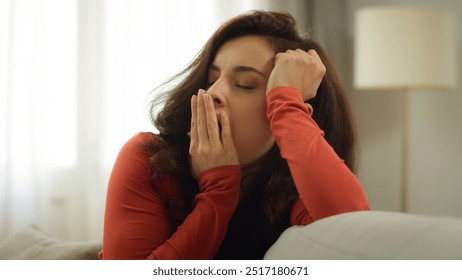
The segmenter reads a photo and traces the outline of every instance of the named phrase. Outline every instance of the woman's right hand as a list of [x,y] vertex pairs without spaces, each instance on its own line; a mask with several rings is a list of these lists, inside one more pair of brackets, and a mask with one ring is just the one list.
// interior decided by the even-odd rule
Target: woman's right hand
[[[239,165],[238,155],[232,137],[229,118],[226,112],[222,111],[217,115],[212,98],[205,90],[200,89],[197,96],[195,94],[191,99],[191,122],[190,145],[189,151],[193,175],[196,179],[202,171],[216,167],[227,165]],[[221,132],[219,128],[218,121],[221,126]]]

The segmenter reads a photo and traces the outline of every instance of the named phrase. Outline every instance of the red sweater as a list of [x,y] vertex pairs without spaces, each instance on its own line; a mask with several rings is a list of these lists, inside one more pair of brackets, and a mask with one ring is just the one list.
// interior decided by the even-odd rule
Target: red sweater
[[[156,136],[151,133],[139,133],[127,142],[120,151],[112,171],[108,186],[104,228],[103,247],[100,257],[106,259],[208,259],[213,258],[225,236],[228,223],[236,208],[239,198],[239,192],[233,191],[239,188],[241,175],[239,166],[222,166],[207,170],[200,174],[198,180],[201,191],[195,198],[195,207],[173,234],[170,234],[171,225],[164,197],[155,191],[151,183],[152,174],[148,166],[148,161],[151,155],[144,145],[150,140],[155,140]],[[310,116],[298,90],[286,87],[278,87],[269,93],[267,99],[267,114],[273,135],[281,151],[282,156],[286,159],[300,198],[292,207],[290,218],[290,225],[305,225],[328,216],[351,211],[365,210],[369,208],[368,201],[358,180],[325,140],[322,131]],[[157,180],[156,187],[164,191],[164,195],[177,201],[184,201],[177,180],[170,176]],[[314,162],[307,168],[307,162]]]

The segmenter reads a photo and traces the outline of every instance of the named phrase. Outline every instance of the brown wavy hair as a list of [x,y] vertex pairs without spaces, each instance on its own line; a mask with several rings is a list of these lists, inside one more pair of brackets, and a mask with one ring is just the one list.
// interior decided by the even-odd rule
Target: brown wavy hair
[[[192,179],[189,164],[189,136],[191,115],[190,104],[191,96],[196,94],[200,88],[206,88],[208,70],[220,46],[229,40],[243,35],[255,35],[263,37],[273,49],[275,54],[289,49],[316,50],[326,67],[326,72],[318,89],[316,97],[309,101],[314,109],[313,118],[324,132],[327,141],[354,173],[356,169],[356,130],[345,92],[337,73],[320,45],[309,37],[299,33],[294,19],[290,14],[277,12],[253,11],[233,18],[222,25],[211,37],[187,68],[167,82],[164,86],[174,85],[158,94],[151,104],[151,117],[154,125],[159,131],[159,143],[151,146],[153,153],[150,162],[154,181],[160,176],[167,174],[180,178],[184,194],[193,208],[193,199],[198,190],[197,182]],[[298,197],[286,160],[281,157],[277,144],[268,153],[265,167],[255,175],[241,181],[252,188],[243,195],[235,215],[230,223],[228,239],[233,239],[238,232],[246,232],[242,227],[242,219],[245,215],[244,210],[256,213],[253,221],[249,221],[247,232],[261,248],[255,250],[264,252],[276,239],[283,230],[289,226],[290,209]],[[156,114],[154,107],[163,104],[163,108]],[[259,231],[267,233],[265,238],[259,235]],[[228,248],[233,246],[230,240]]]

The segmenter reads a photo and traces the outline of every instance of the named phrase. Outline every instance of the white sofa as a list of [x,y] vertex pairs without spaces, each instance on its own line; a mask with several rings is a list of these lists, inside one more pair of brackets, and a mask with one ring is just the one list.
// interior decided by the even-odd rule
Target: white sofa
[[35,225],[31,225],[24,229],[14,234],[1,241],[0,242],[0,260],[94,260],[98,259],[98,253],[101,249],[101,242],[72,242],[60,239],[46,232],[37,226]]
[[371,211],[364,211],[341,214],[323,219],[304,227],[297,226],[287,229],[265,255],[265,259],[306,259],[335,260],[350,259],[368,260],[372,259],[387,260],[405,260],[410,259],[421,260],[425,259],[436,260],[444,260],[453,259],[462,260],[462,219],[455,218],[435,217],[389,212]]
[[[304,227],[297,226],[287,229],[265,255],[265,259],[358,259],[362,260],[373,259],[387,260],[398,259],[457,259],[462,260],[462,219],[424,216],[389,212],[371,211],[364,211],[337,215],[323,219]],[[0,259],[40,259],[45,260],[76,259],[96,259],[101,246],[99,242],[72,242],[60,240],[45,232],[36,226],[31,226],[15,234],[4,240],[0,241]]]

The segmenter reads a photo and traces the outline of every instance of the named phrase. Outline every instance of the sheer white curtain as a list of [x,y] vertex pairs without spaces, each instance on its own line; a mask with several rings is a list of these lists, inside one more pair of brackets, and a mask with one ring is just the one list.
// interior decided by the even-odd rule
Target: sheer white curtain
[[[74,188],[71,183],[75,182],[75,171],[78,158],[77,139],[76,75],[77,61],[76,45],[77,15],[75,11],[76,3],[71,1],[2,1],[0,9],[1,28],[0,33],[0,54],[1,58],[0,93],[1,114],[0,123],[0,157],[1,229],[2,233],[18,228],[28,222],[43,223],[48,222],[44,217],[45,212],[54,211],[53,216],[63,213],[59,207],[65,197],[64,191]],[[61,194],[53,191],[59,184],[59,180],[66,176],[74,176],[73,180],[65,180],[67,186],[60,185]]]
[[252,9],[284,9],[300,13],[299,1],[286,1],[283,7],[275,6],[278,1],[170,0],[0,0],[0,238],[33,223],[63,238],[74,240],[101,240],[106,186],[113,162],[121,145],[139,130],[154,131],[148,118],[147,107],[151,90],[180,70],[192,59],[218,25],[230,17]]

